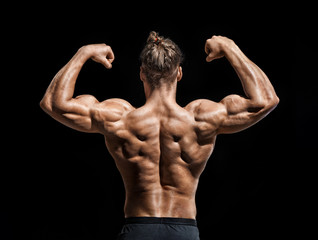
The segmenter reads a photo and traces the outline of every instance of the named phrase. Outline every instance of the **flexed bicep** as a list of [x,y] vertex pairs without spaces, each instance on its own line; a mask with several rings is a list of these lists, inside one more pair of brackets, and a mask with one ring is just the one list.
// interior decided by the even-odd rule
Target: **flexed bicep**
[[[91,112],[99,103],[95,97],[90,95],[81,95],[72,99],[62,106],[52,110],[44,108],[51,117],[63,124],[78,131],[85,132],[98,132],[97,128],[94,126],[92,118]],[[53,104],[52,108],[55,108]]]
[[225,37],[215,36],[207,40],[206,47],[206,52],[208,55],[207,62],[220,57],[225,56],[236,72],[242,84],[246,97],[242,97],[238,95],[230,95],[226,97],[220,102],[223,106],[225,110],[225,114],[219,128],[218,133],[231,133],[240,131],[254,124],[263,118],[278,105],[279,100],[271,83],[265,73],[254,63],[248,58],[245,55],[233,41]]
[[94,96],[88,95],[82,95],[74,98],[73,96],[76,82],[82,67],[86,61],[90,58],[97,62],[102,64],[108,69],[112,67],[112,63],[114,60],[114,54],[110,46],[103,44],[90,44],[80,48],[68,63],[63,67],[60,70],[55,76],[51,82],[45,94],[40,103],[41,108],[53,118],[67,126],[79,131],[88,132],[99,132],[99,131],[92,117],[92,113],[102,105],[100,104]]
[[226,133],[233,133],[241,131],[251,126],[259,121],[266,116],[270,112],[261,106],[256,106],[255,103],[251,103],[251,100],[245,98],[238,95],[230,95],[222,99],[220,103],[224,106],[225,112],[218,131],[219,134]]
[[130,111],[134,109],[128,102],[122,99],[113,98],[100,102],[93,96],[89,95],[80,95],[69,102],[63,109],[59,109],[58,113],[51,116],[58,121],[63,124],[78,131],[90,133],[99,133],[104,134],[110,130],[109,126],[112,126],[112,123],[117,122],[123,117],[125,113]]

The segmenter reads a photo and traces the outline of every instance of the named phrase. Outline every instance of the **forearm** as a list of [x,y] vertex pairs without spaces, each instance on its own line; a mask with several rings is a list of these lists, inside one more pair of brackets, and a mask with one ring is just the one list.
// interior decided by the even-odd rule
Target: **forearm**
[[274,88],[265,74],[261,69],[244,55],[244,54],[234,42],[230,42],[224,49],[225,56],[231,64],[240,78],[245,94],[252,104],[262,107],[263,105],[273,101],[278,101]]
[[41,102],[41,106],[48,108],[52,111],[52,107],[62,108],[68,101],[72,99],[74,93],[75,85],[78,75],[81,69],[84,64],[90,57],[89,52],[84,47],[79,49],[69,62],[57,73],[51,82]]

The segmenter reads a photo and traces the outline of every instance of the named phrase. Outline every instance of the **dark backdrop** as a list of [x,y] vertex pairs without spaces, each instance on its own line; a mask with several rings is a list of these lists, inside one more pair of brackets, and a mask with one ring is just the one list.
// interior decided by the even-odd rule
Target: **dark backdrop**
[[[141,106],[145,101],[142,84],[139,78],[139,55],[150,31],[154,30],[176,42],[185,54],[182,81],[178,83],[177,102],[182,106],[197,98],[205,98],[217,101],[231,93],[244,94],[239,79],[225,58],[205,63],[204,42],[213,35],[223,35],[233,39],[243,52],[265,72],[274,86],[281,101],[277,108],[262,121],[249,129],[233,135],[222,135],[218,137],[215,149],[201,177],[197,194],[198,225],[202,239],[220,239],[238,237],[258,239],[263,237],[280,236],[296,232],[290,224],[297,211],[295,205],[297,183],[301,170],[292,173],[291,169],[296,169],[292,158],[296,156],[296,141],[302,150],[313,147],[302,141],[297,141],[297,137],[304,134],[304,129],[295,127],[299,122],[304,123],[302,103],[295,103],[292,96],[294,69],[289,41],[291,21],[277,16],[275,11],[266,10],[258,12],[256,8],[243,14],[232,14],[225,12],[215,15],[211,6],[190,7],[185,11],[175,8],[152,11],[130,11],[131,6],[125,6],[125,12],[119,9],[115,12],[106,7],[98,6],[81,11],[60,11],[62,7],[52,10],[48,4],[35,14],[28,12],[10,30],[14,51],[10,52],[8,69],[10,73],[10,94],[12,88],[15,96],[10,104],[4,119],[10,135],[7,139],[5,147],[8,153],[1,169],[4,203],[1,211],[2,233],[9,239],[92,239],[115,239],[124,221],[123,207],[125,194],[121,178],[111,157],[105,147],[103,136],[96,134],[87,134],[74,131],[53,120],[39,108],[39,102],[53,77],[82,45],[93,43],[105,43],[111,46],[116,56],[111,71],[90,60],[84,65],[76,85],[75,95],[88,93],[94,95],[101,101],[108,98],[117,97],[125,99],[135,106]],[[313,91],[300,88],[309,99],[313,98]]]

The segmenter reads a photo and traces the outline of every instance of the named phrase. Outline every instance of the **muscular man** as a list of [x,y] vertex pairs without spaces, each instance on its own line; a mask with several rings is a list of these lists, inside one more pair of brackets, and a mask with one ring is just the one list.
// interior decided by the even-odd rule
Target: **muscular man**
[[225,56],[237,73],[247,96],[229,95],[219,102],[203,99],[195,100],[183,108],[176,103],[176,93],[177,83],[182,77],[182,54],[178,46],[171,40],[160,36],[152,31],[141,54],[140,78],[143,82],[146,99],[146,103],[140,108],[136,108],[123,99],[110,99],[100,102],[90,95],[73,96],[76,80],[83,65],[90,58],[110,69],[114,60],[114,54],[110,46],[103,44],[93,44],[82,47],[66,65],[57,73],[47,90],[40,104],[44,111],[58,121],[78,131],[104,134],[107,148],[113,157],[123,179],[126,192],[126,198],[124,210],[126,222],[118,239],[199,239],[199,233],[196,224],[196,210],[195,197],[199,178],[213,150],[217,135],[225,133],[234,133],[247,128],[259,121],[275,108],[279,101],[269,80],[263,71],[243,54],[237,45],[230,39],[220,36],[214,36],[206,41],[205,48],[208,62]]

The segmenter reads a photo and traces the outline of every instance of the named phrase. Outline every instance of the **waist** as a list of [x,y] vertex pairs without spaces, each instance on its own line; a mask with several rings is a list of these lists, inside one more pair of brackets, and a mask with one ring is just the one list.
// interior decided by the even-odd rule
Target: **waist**
[[162,217],[129,217],[125,219],[125,224],[161,224],[178,225],[182,225],[197,226],[197,221],[194,219],[182,218]]

